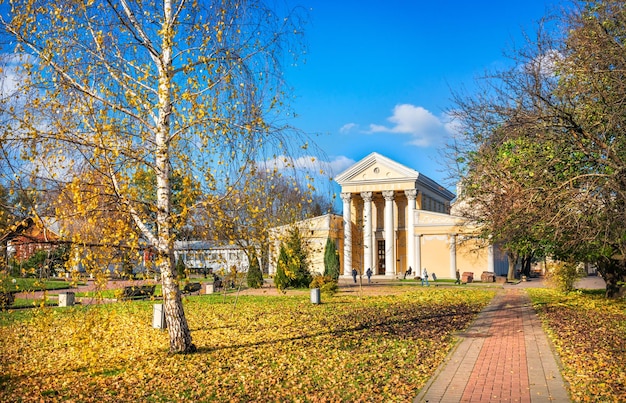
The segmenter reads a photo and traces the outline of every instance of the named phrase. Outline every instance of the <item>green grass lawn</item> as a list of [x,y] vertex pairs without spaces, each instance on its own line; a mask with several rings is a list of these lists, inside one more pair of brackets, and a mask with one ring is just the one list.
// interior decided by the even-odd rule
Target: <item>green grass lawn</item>
[[32,278],[15,278],[15,282],[7,279],[6,284],[7,290],[14,291],[24,292],[48,290],[68,289],[66,288],[76,287],[77,283],[73,283],[63,280],[51,280]]
[[[75,287],[77,285],[63,280],[45,280],[33,278],[8,278],[4,277],[2,283],[1,290],[16,293],[32,293],[46,290],[50,291],[55,290],[68,289],[71,287]],[[33,298],[16,298],[11,306],[11,309],[33,308],[33,307],[42,305],[42,298],[40,297],[35,298],[33,294]],[[56,305],[55,301],[46,300],[44,305]]]
[[10,309],[19,309],[30,308],[41,307],[43,302],[45,306],[57,306],[58,304],[56,300],[52,301],[53,300],[47,299],[44,303],[42,299],[28,298],[16,298],[13,304]]
[[325,296],[321,305],[311,305],[309,295],[272,297],[264,296],[203,295],[185,298],[185,311],[198,352],[190,355],[168,355],[168,332],[152,328],[152,301],[140,301],[59,309],[35,309],[0,313],[0,344],[11,347],[2,354],[3,375],[0,379],[0,401],[25,400],[138,401],[411,401],[452,347],[455,332],[465,328],[493,296],[493,290],[425,287],[393,295],[377,296],[341,295]]

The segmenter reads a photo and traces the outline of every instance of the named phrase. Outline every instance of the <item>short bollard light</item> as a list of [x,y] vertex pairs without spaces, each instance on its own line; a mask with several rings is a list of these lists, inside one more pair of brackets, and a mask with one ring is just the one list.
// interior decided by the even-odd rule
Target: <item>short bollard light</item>
[[215,291],[214,284],[206,284],[205,289],[205,294],[213,294]]
[[58,306],[61,307],[67,307],[74,306],[75,300],[75,293],[73,292],[64,292],[59,294]]
[[154,304],[153,307],[153,328],[158,329],[165,329],[166,327],[165,313],[163,304]]
[[321,303],[320,296],[320,289],[318,288],[314,288],[312,289],[311,290],[311,303],[314,304],[319,304]]

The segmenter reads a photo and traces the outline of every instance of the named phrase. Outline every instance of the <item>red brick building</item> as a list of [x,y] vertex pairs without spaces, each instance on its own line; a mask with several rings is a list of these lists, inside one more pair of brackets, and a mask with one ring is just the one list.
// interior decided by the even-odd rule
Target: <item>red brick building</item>
[[59,235],[53,230],[51,225],[47,225],[36,219],[28,218],[9,228],[8,232],[4,234],[0,238],[0,244],[6,245],[6,249],[8,257],[20,261],[26,260],[40,250],[50,250],[58,247]]

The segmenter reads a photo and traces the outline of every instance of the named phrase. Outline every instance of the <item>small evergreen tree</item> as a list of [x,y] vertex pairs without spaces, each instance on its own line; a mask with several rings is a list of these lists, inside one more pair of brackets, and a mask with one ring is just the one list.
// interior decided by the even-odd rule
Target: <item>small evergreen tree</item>
[[277,270],[274,282],[279,290],[283,290],[288,287],[301,288],[307,288],[312,281],[312,277],[309,270],[307,252],[303,244],[298,228],[294,226],[289,233],[286,242],[282,244],[277,265]]
[[334,279],[334,280],[338,280],[340,273],[340,261],[335,244],[328,236],[325,248],[324,257],[324,276],[328,276]]
[[250,262],[247,275],[247,283],[248,287],[253,288],[261,288],[263,283],[263,276],[260,268],[259,261],[256,255],[255,248],[250,248],[249,256]]
[[312,281],[312,277],[308,265],[308,255],[297,227],[293,227],[290,232],[287,240],[286,247],[287,253],[290,259],[287,274],[290,279],[290,286],[297,288],[307,288]]
[[274,283],[277,289],[283,292],[289,285],[289,279],[286,274],[285,270],[288,265],[288,261],[289,259],[286,252],[284,244],[281,244],[275,277],[274,278]]
[[69,256],[69,248],[67,245],[63,245],[52,250],[38,250],[25,261],[24,260],[21,264],[16,261],[11,261],[9,266],[13,266],[11,272],[18,276],[22,276],[46,278],[57,275],[59,272],[63,271]]
[[186,266],[182,258],[182,256],[179,256],[176,263],[175,268],[178,280],[182,280],[187,277],[187,273]]

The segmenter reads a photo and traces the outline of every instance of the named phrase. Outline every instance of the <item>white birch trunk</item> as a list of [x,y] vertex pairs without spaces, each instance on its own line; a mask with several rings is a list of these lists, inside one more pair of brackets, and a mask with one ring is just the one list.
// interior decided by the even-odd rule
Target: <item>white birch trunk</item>
[[187,353],[195,351],[190,332],[184,312],[180,290],[177,283],[175,270],[173,246],[174,242],[171,225],[170,153],[169,145],[171,110],[171,78],[172,56],[172,10],[170,0],[164,0],[164,20],[162,50],[161,60],[158,61],[159,77],[159,83],[158,92],[159,100],[157,132],[155,141],[156,145],[155,163],[157,186],[157,207],[158,243],[157,247],[159,254],[158,263],[161,273],[165,315],[170,342],[170,353]]

